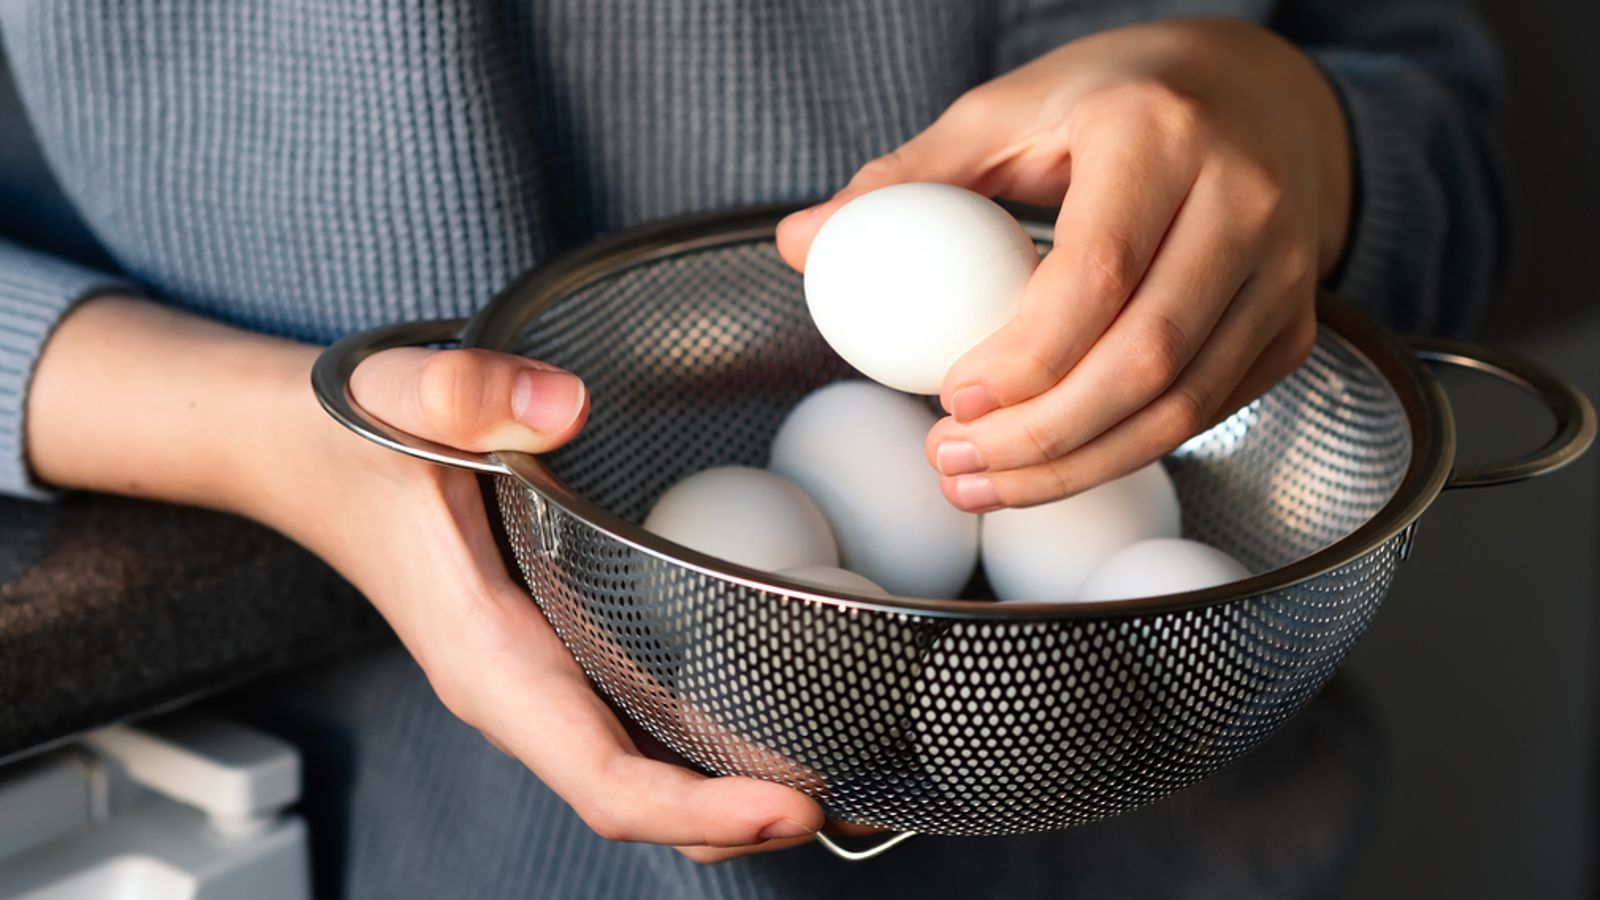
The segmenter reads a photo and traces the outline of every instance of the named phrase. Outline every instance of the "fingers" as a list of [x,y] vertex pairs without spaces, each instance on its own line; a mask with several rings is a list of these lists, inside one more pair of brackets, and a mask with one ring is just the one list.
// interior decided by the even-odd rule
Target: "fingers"
[[[709,777],[679,766],[645,757],[614,713],[596,693],[585,674],[527,596],[507,580],[492,589],[505,599],[486,606],[497,612],[478,614],[479,639],[465,642],[476,649],[470,660],[449,668],[467,667],[481,676],[453,686],[435,685],[456,713],[526,765],[570,805],[595,832],[608,839],[684,846],[743,847],[778,841],[807,839],[824,824],[821,809],[812,798],[782,785],[745,777]],[[430,666],[430,678],[441,666]]]
[[1315,343],[1317,327],[1314,305],[1296,314],[1284,329],[1262,352],[1225,400],[1219,405],[1207,427],[1214,425],[1266,393],[1306,361]]
[[802,842],[811,838],[824,822],[819,805],[805,795],[781,785],[744,777],[707,777],[683,768],[637,756],[624,749],[604,766],[586,774],[599,775],[605,793],[579,810],[591,827],[610,839],[680,845],[699,845],[723,848],[743,848],[774,841]]
[[438,480],[439,497],[422,504],[429,517],[410,523],[426,536],[408,550],[356,580],[368,595],[387,597],[383,610],[447,707],[495,746],[520,761],[569,804],[595,832],[610,839],[676,845],[745,846],[808,837],[823,825],[823,813],[814,799],[782,785],[744,777],[711,778],[681,766],[646,757],[535,604],[501,564],[476,480],[465,476]]
[[433,350],[418,348],[399,348],[379,352],[361,363],[351,377],[351,392],[359,405],[394,427],[435,442],[465,450],[482,452],[508,450],[536,453],[552,450],[577,434],[587,416],[589,397],[579,377],[556,367],[511,355],[479,350]]
[[1169,388],[1142,409],[1079,448],[1043,463],[1005,470],[941,478],[941,487],[951,502],[972,512],[1005,506],[1027,506],[1058,499],[1128,473],[1167,454],[1189,438],[1265,391],[1303,362],[1315,337],[1313,285],[1308,279],[1286,296],[1268,279],[1248,287],[1192,363]]
[[[678,851],[693,861],[704,863],[715,863],[745,855],[768,852],[795,847],[815,839],[814,835],[801,838],[768,841],[747,847],[723,848],[702,846],[676,847]],[[875,826],[831,820],[826,823],[826,830],[831,833],[853,836],[860,836],[881,833],[885,830]]]
[[967,95],[950,106],[931,126],[897,149],[864,165],[846,186],[825,203],[792,214],[779,224],[776,235],[779,252],[794,269],[801,271],[814,236],[831,214],[854,197],[893,184],[912,182],[944,182],[986,193],[984,181],[996,162],[1000,147],[986,136],[997,136],[1005,131],[996,120],[1005,110],[976,95]]
[[1073,179],[1056,222],[1054,245],[1028,283],[1018,316],[959,360],[947,374],[940,400],[959,421],[970,421],[999,406],[1010,406],[1039,394],[1056,384],[1108,327],[1144,277],[1160,243],[1196,181],[1198,163],[1188,148],[1148,120],[1120,119],[1083,138],[1073,160]]
[[945,420],[929,434],[930,461],[946,475],[966,474],[954,468],[947,442],[975,446],[978,458],[990,470],[1007,470],[1048,462],[1076,449],[1139,410],[1167,390],[1211,337],[1217,322],[1231,306],[1262,252],[1256,234],[1217,227],[1216,222],[1235,217],[1229,188],[1222,179],[1201,179],[1183,206],[1147,275],[1114,321],[1061,381],[1037,396],[965,422]]
[[758,844],[742,847],[682,846],[674,848],[690,860],[704,864],[712,864],[743,856],[787,849],[805,844],[814,840],[814,834],[799,838],[766,841]]

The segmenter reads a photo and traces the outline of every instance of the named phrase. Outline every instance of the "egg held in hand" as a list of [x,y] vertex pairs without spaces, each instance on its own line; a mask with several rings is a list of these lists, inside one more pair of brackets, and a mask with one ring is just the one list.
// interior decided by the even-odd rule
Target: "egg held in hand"
[[941,493],[937,474],[927,463],[922,446],[935,417],[920,401],[869,382],[854,379],[825,386],[804,398],[781,424],[771,447],[771,468],[803,487],[817,502],[834,528],[844,566],[899,596],[955,597],[971,577],[977,561],[978,518],[951,506]]
[[985,573],[997,598],[1007,601],[1072,602],[1089,577],[1111,555],[1125,546],[1147,539],[1179,536],[1181,531],[1180,506],[1170,478],[1158,461],[1117,479],[1065,499],[1028,508],[1004,509],[982,516],[982,556]]
[[1104,561],[1085,582],[1077,598],[1081,601],[1115,600],[1163,595],[1202,589],[1245,579],[1251,574],[1244,566],[1223,552],[1200,542],[1178,538],[1161,538],[1137,542],[1121,549]]
[[773,572],[800,566],[836,566],[839,561],[836,542],[823,511],[800,487],[779,475],[760,469],[733,466],[708,469],[679,481],[659,498],[642,525],[646,530],[692,549],[750,568]]
[[950,365],[1016,315],[1024,286],[1040,261],[1035,245],[1019,223],[1006,211],[984,196],[946,184],[910,183],[885,187],[853,199],[834,212],[818,231],[805,261],[804,287],[807,304],[817,328],[835,352],[868,377],[896,390],[928,395],[937,394]]

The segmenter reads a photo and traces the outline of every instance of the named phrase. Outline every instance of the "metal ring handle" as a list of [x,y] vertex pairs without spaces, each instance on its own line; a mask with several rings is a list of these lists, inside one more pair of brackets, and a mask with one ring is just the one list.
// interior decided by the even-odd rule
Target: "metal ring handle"
[[819,831],[816,835],[817,842],[835,856],[848,861],[861,861],[873,858],[914,837],[918,833],[908,831],[895,833],[866,849],[858,851],[849,850]]
[[349,379],[356,367],[369,356],[386,349],[458,341],[469,320],[460,318],[421,321],[381,327],[349,335],[322,352],[313,367],[311,379],[314,391],[322,407],[335,419],[352,431],[377,444],[398,452],[434,463],[486,473],[507,475],[511,473],[496,455],[464,451],[430,441],[380,422],[356,403],[349,390]]
[[1596,412],[1590,400],[1575,386],[1550,374],[1536,365],[1512,354],[1475,345],[1435,338],[1411,338],[1407,341],[1420,359],[1434,364],[1454,366],[1484,373],[1519,388],[1541,402],[1556,417],[1555,433],[1538,449],[1513,459],[1452,470],[1444,489],[1473,488],[1516,482],[1550,473],[1574,461],[1592,444],[1596,435]]

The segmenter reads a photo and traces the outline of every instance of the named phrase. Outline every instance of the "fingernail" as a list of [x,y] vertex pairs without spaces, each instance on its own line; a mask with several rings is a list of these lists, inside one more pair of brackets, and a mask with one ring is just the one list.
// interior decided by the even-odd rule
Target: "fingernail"
[[512,399],[512,411],[517,421],[541,433],[556,433],[570,426],[581,412],[586,398],[586,390],[581,380],[572,373],[528,368],[519,373],[514,384]]
[[955,492],[961,507],[970,512],[985,512],[998,508],[1002,505],[997,490],[987,476],[967,474],[957,477],[955,481]]
[[970,385],[959,389],[953,394],[950,412],[957,421],[964,423],[975,419],[996,409],[999,405],[986,387],[982,385]]
[[772,840],[794,838],[811,834],[813,830],[798,822],[790,819],[781,819],[765,827],[757,836],[762,840]]
[[947,476],[956,476],[985,471],[988,467],[979,449],[973,444],[963,441],[944,441],[936,449],[936,461],[939,472]]

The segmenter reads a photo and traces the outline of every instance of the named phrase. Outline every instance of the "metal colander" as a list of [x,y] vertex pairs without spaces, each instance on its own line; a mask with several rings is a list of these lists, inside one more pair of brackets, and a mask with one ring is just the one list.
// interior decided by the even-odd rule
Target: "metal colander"
[[[1185,534],[1224,549],[1259,574],[1238,584],[1166,597],[1076,605],[996,604],[980,599],[872,599],[823,591],[722,562],[648,534],[638,526],[656,498],[680,478],[714,465],[764,465],[773,434],[789,409],[815,387],[856,374],[831,351],[808,319],[800,277],[780,260],[771,237],[782,210],[764,209],[659,225],[611,238],[534,271],[465,323],[415,323],[357,335],[328,350],[314,379],[329,412],[369,438],[412,455],[492,473],[505,530],[532,597],[598,688],[647,732],[709,773],[748,775],[790,785],[818,798],[830,817],[909,832],[991,836],[1062,828],[1127,811],[1192,784],[1260,744],[1327,682],[1377,610],[1406,551],[1415,520],[1442,488],[1516,480],[1556,468],[1578,454],[1594,435],[1593,411],[1576,391],[1524,364],[1483,350],[1428,345],[1423,356],[1491,371],[1532,391],[1558,414],[1558,431],[1541,450],[1519,460],[1452,474],[1454,435],[1449,405],[1416,354],[1332,299],[1320,305],[1320,335],[1309,361],[1269,393],[1183,446],[1165,461],[1182,500]],[[582,375],[592,395],[592,415],[581,437],[547,456],[468,454],[426,443],[373,421],[353,404],[345,383],[361,358],[386,347],[459,338],[463,344],[538,357]]]

